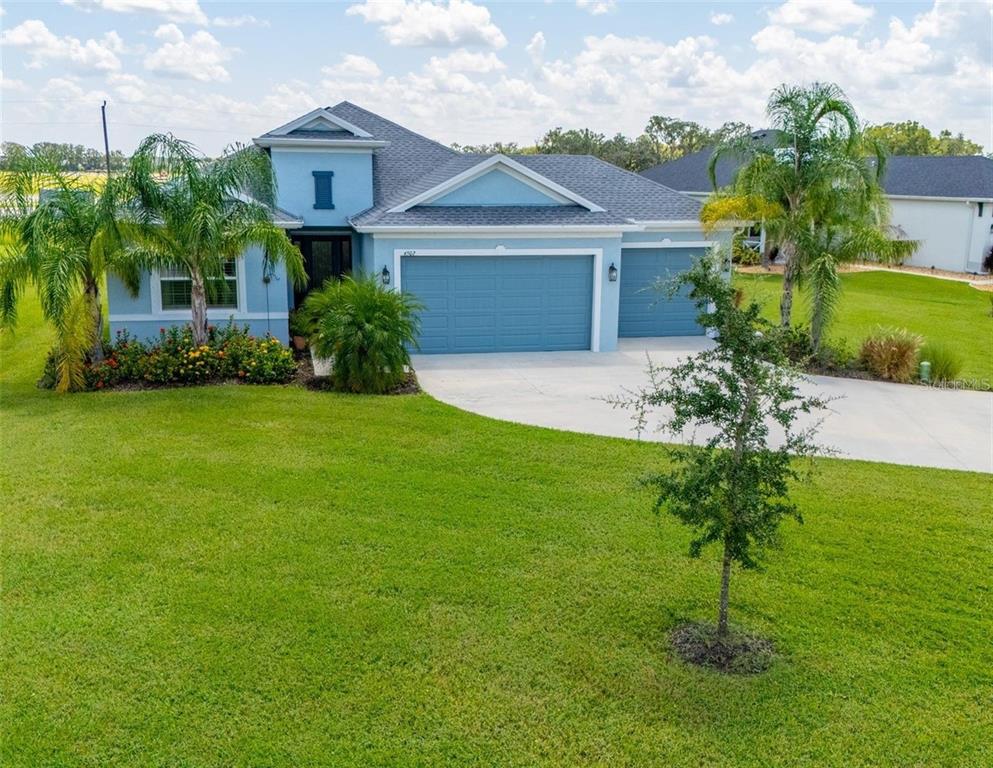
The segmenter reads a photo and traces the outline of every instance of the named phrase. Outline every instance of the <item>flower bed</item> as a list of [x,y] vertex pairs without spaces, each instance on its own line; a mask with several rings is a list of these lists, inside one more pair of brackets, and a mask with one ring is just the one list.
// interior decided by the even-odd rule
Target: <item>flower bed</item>
[[[194,385],[233,380],[259,384],[285,383],[293,379],[297,365],[291,350],[272,337],[257,338],[250,335],[247,328],[231,324],[220,328],[210,326],[206,344],[195,345],[190,326],[161,328],[156,342],[144,343],[125,332],[119,332],[114,342],[106,351],[104,361],[87,365],[85,372],[86,390],[134,386]],[[54,379],[54,360],[50,357],[46,367],[46,378]]]

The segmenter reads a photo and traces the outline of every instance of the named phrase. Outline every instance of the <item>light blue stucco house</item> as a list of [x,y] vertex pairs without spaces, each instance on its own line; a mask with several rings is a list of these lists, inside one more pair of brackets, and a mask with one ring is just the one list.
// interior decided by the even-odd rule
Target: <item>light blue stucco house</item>
[[[683,270],[711,245],[699,227],[699,201],[590,156],[467,154],[449,148],[350,103],[315,110],[253,140],[270,153],[278,185],[276,219],[303,252],[309,286],[294,290],[281,266],[271,268],[261,252],[250,251],[232,267],[223,306],[211,307],[208,315],[218,324],[229,319],[287,342],[288,314],[310,289],[345,273],[373,273],[394,289],[414,294],[423,305],[420,347],[424,353],[553,350],[613,351],[622,337],[700,335],[692,303],[683,296],[665,297],[650,288],[657,278]],[[136,299],[111,277],[109,289],[111,331],[126,328],[136,336],[154,336],[162,326],[190,320],[182,273],[154,272],[147,275]]]

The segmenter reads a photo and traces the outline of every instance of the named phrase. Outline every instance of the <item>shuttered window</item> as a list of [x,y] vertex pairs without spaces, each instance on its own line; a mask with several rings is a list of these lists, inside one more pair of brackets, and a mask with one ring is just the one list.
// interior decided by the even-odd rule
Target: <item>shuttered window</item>
[[333,192],[332,185],[334,173],[331,171],[314,171],[313,174],[315,186],[315,198],[314,209],[333,209]]

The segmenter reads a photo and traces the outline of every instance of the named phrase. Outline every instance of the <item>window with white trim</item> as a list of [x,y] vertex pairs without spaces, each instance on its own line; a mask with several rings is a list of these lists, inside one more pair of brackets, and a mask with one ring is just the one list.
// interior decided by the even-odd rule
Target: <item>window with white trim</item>
[[[162,311],[190,309],[192,283],[188,269],[182,267],[170,267],[160,270],[159,280]],[[231,259],[224,263],[224,277],[212,278],[214,291],[207,294],[208,309],[238,309],[237,260]]]

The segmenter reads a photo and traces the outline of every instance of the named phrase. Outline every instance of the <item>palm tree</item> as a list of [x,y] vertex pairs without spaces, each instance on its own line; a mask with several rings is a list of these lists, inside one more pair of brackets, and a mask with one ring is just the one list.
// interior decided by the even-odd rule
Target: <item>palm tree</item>
[[[879,145],[865,140],[856,111],[838,85],[816,83],[808,87],[781,85],[771,93],[766,110],[771,129],[762,141],[747,135],[719,145],[710,158],[709,174],[716,190],[716,164],[729,155],[743,162],[728,192],[715,198],[715,207],[725,215],[732,212],[742,220],[761,220],[772,244],[777,245],[785,266],[779,320],[788,327],[792,318],[793,288],[802,271],[806,255],[800,247],[815,237],[818,229],[840,202],[844,211],[859,211],[858,225],[874,225],[879,216],[873,208],[882,198],[879,194],[879,181],[885,169],[885,157]],[[705,209],[703,217],[713,219],[717,213]],[[867,153],[875,156],[875,162],[867,162]],[[761,211],[755,212],[756,202],[761,203]]]
[[878,216],[887,211],[887,204],[880,189],[861,200],[847,200],[840,192],[835,200],[829,194],[824,201],[825,209],[820,215],[818,226],[802,236],[799,242],[798,254],[802,255],[801,268],[798,272],[798,284],[806,284],[810,294],[809,324],[814,351],[819,353],[827,329],[834,315],[841,289],[840,267],[860,260],[871,259],[885,263],[899,262],[910,256],[919,245],[917,241],[889,236],[887,229],[880,225]]
[[188,270],[191,280],[191,315],[193,336],[197,345],[207,342],[207,301],[216,297],[225,274],[225,265],[238,258],[251,246],[260,246],[271,263],[284,263],[291,278],[301,285],[306,279],[301,254],[282,230],[272,222],[271,211],[275,198],[276,187],[270,157],[257,147],[232,146],[217,160],[208,160],[190,144],[171,135],[156,134],[146,138],[135,152],[127,172],[129,185],[133,188],[152,227],[139,241],[130,245],[129,250],[139,261]]
[[131,291],[138,292],[141,265],[123,248],[126,236],[141,225],[130,213],[126,187],[118,178],[98,181],[62,171],[51,157],[30,151],[14,159],[14,167],[0,177],[0,192],[3,196],[3,214],[0,218],[0,323],[8,327],[16,322],[18,300],[30,283],[36,288],[45,318],[56,328],[57,390],[66,391],[80,387],[85,358],[95,361],[103,359],[103,323],[101,291],[107,272],[114,272]]

